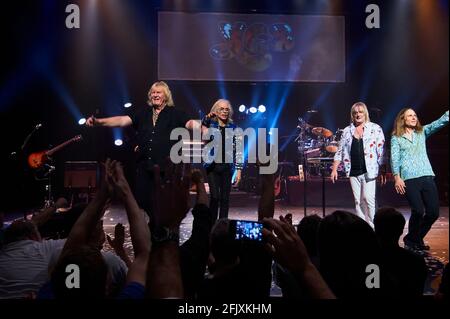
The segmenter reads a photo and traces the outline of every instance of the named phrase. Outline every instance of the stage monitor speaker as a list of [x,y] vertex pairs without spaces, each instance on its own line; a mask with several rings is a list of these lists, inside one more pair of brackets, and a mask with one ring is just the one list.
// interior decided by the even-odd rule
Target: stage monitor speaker
[[100,172],[98,162],[94,161],[69,161],[65,162],[64,187],[73,189],[78,188],[89,189],[96,188],[98,184]]

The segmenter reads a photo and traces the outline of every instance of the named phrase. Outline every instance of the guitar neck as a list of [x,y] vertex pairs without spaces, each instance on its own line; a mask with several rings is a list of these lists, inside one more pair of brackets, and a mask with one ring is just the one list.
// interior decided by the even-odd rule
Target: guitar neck
[[52,154],[53,154],[69,144],[75,141],[73,140],[75,139],[71,139],[67,141],[47,151],[46,154],[48,156],[52,156]]

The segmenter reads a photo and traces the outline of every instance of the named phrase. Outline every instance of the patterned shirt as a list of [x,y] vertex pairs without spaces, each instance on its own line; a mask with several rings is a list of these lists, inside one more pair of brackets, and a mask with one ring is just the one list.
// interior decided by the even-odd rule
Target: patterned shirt
[[[243,137],[239,134],[235,134],[234,130],[239,128],[233,123],[229,121],[225,127],[225,140],[221,142],[222,150],[223,154],[226,162],[234,169],[241,170],[243,167],[244,162],[243,145]],[[202,125],[215,130],[218,135],[221,132],[220,127],[218,122],[210,119],[205,116],[202,121]],[[207,159],[204,164],[204,167],[207,168],[216,160],[216,156],[218,156],[214,154],[214,150],[213,148],[209,154],[208,153]],[[229,144],[233,146],[232,148],[228,149],[222,144]],[[232,163],[227,159],[232,159]],[[211,137],[214,139],[214,136]]]
[[[372,122],[368,122],[364,124],[363,143],[364,157],[367,173],[365,174],[367,179],[373,179],[378,176],[379,168],[383,163],[384,147],[385,140],[383,130],[379,125]],[[344,129],[341,139],[339,143],[338,150],[334,156],[334,160],[343,162],[345,172],[347,177],[349,177],[351,169],[351,147],[354,133],[356,128],[354,124],[352,123]]]
[[412,140],[409,140],[405,135],[401,136],[392,136],[391,141],[391,167],[393,175],[399,175],[404,180],[426,176],[434,176],[434,174],[427,154],[426,145],[426,138],[448,124],[449,120],[449,110],[437,120],[427,125],[423,125],[423,132],[412,132]]

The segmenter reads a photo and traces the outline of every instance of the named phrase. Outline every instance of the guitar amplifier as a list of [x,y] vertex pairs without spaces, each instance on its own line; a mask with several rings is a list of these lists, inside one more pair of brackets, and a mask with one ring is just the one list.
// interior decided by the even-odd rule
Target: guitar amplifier
[[95,188],[98,186],[100,175],[99,163],[95,161],[69,161],[64,164],[65,169],[64,172],[64,188],[77,188],[90,189]]

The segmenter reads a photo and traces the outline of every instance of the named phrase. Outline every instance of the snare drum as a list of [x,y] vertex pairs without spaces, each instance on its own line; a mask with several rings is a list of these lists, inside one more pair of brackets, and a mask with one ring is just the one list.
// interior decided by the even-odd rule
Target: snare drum
[[339,142],[341,138],[343,131],[344,130],[338,129],[334,135],[327,141],[325,148],[327,152],[332,153],[336,153],[338,149]]
[[336,153],[338,149],[338,142],[336,141],[332,141],[328,143],[325,148],[327,152],[332,153]]

